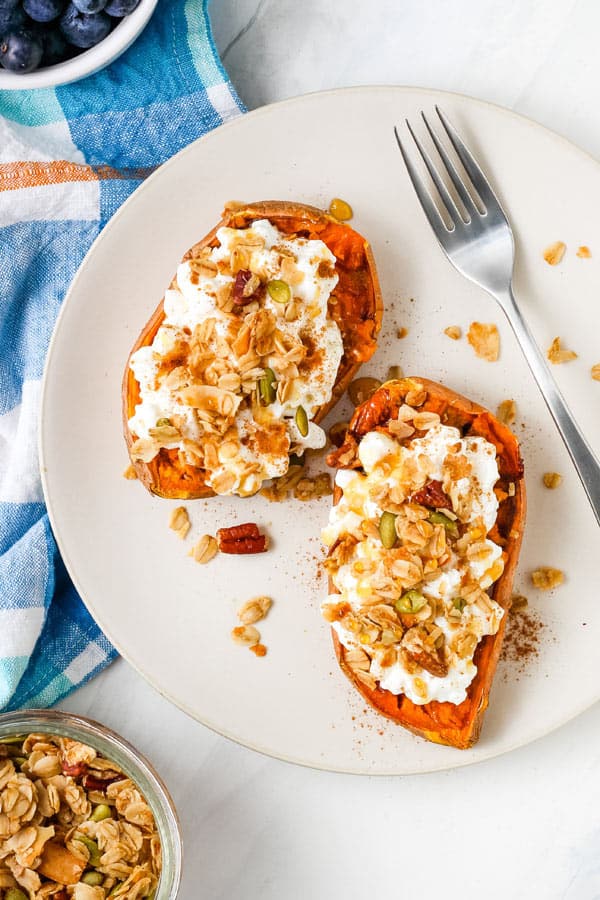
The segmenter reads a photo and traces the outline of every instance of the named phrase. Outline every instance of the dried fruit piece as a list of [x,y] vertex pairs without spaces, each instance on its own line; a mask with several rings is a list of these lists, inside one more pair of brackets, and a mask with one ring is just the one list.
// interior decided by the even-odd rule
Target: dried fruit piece
[[556,337],[547,351],[547,359],[553,364],[560,364],[571,361],[577,358],[578,354],[574,351],[563,349],[561,346],[561,341],[560,337]]
[[496,417],[502,422],[507,425],[513,424],[516,418],[516,405],[515,401],[511,399],[508,399],[501,402],[498,406]]
[[259,643],[260,639],[260,632],[251,625],[242,625],[234,628],[231,633],[233,641],[238,644],[244,646],[251,647]]
[[473,348],[477,356],[490,362],[497,361],[499,356],[500,342],[500,338],[497,325],[489,323],[472,322],[469,328],[467,335],[468,341]]
[[556,489],[560,485],[562,480],[562,476],[558,473],[554,472],[546,472],[543,476],[543,482],[546,488],[551,489]]
[[397,337],[398,339],[402,339],[406,337],[408,333],[408,329],[405,327],[400,327],[397,331]]
[[599,381],[600,381],[600,362],[599,364],[595,364],[591,369],[591,375],[592,379]]
[[185,507],[181,506],[172,510],[169,520],[169,528],[173,530],[181,539],[185,539],[191,527],[191,524],[188,513]]
[[564,573],[558,569],[550,567],[541,567],[531,572],[531,579],[534,586],[542,590],[549,590],[562,584],[564,580]]
[[243,625],[252,625],[264,618],[267,614],[272,604],[271,598],[267,596],[259,596],[246,601],[240,608],[237,614],[238,618]]
[[453,325],[455,326],[449,326],[444,329],[444,333],[453,340],[459,340],[462,335],[462,331],[459,326]]
[[49,879],[64,885],[76,884],[80,879],[83,872],[86,867],[86,861],[70,852],[66,847],[61,844],[51,841],[45,845],[41,858],[41,862],[36,871]]
[[348,395],[352,403],[356,406],[364,402],[381,386],[381,382],[377,379],[370,377],[363,377],[353,380],[348,388]]
[[206,564],[215,556],[219,548],[218,547],[217,542],[213,536],[205,534],[199,540],[190,551],[188,555],[192,557],[197,562],[201,564]]
[[250,651],[260,658],[266,656],[267,652],[267,648],[263,643],[258,643],[249,647]]
[[353,211],[351,206],[347,202],[340,198],[333,198],[329,206],[329,213],[339,221],[349,221],[353,216]]
[[592,254],[588,246],[583,245],[578,248],[576,255],[577,257],[586,259],[591,258]]
[[563,258],[566,250],[566,244],[561,241],[557,241],[547,247],[543,254],[545,261],[550,265],[555,266],[559,264]]

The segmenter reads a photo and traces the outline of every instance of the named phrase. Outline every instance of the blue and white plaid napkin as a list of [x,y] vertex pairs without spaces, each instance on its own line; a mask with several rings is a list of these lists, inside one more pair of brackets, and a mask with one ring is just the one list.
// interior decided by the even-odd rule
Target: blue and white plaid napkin
[[53,326],[64,295],[87,250],[110,217],[149,172],[187,144],[244,110],[218,58],[210,31],[206,0],[162,0],[143,34],[122,57],[105,70],[78,83],[48,90],[0,92],[0,709],[50,705],[96,674],[116,656],[115,650],[91,618],[70,581],[56,548],[43,501],[37,453],[37,422],[44,361]]

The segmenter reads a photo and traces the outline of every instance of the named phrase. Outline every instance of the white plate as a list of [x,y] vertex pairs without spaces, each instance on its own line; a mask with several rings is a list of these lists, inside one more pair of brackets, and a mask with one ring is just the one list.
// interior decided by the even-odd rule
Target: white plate
[[[511,216],[518,245],[516,294],[537,339],[545,349],[558,334],[580,359],[552,370],[591,442],[600,450],[600,384],[590,379],[590,366],[600,361],[597,326],[600,243],[600,166],[568,142],[513,113],[463,97],[407,88],[382,87],[310,95],[253,112],[193,143],[151,177],[112,219],[87,256],[65,302],[48,357],[42,408],[41,453],[46,497],[55,534],[70,573],[93,615],[121,652],[159,691],[206,725],[243,744],[279,758],[321,768],[358,773],[407,773],[449,768],[481,760],[525,744],[565,722],[600,698],[600,606],[597,595],[600,534],[583,492],[508,327],[493,301],[454,272],[441,254],[418,206],[393,139],[392,125],[440,103],[483,162]],[[225,200],[296,199],[324,207],[334,195],[349,200],[355,211],[354,225],[372,241],[386,305],[380,348],[363,373],[384,376],[390,363],[441,381],[494,409],[503,398],[516,399],[529,494],[529,521],[515,587],[529,596],[532,608],[544,624],[539,652],[521,671],[504,663],[498,672],[481,740],[473,750],[462,752],[429,744],[369,711],[336,667],[328,631],[317,610],[327,584],[318,575],[319,531],[327,517],[329,502],[271,504],[261,497],[246,500],[214,499],[189,503],[194,531],[184,545],[166,526],[173,503],[151,497],[140,485],[121,478],[128,461],[121,432],[120,381],[129,349],[160,298],[183,252],[215,224]],[[221,556],[203,568],[185,555],[195,535],[248,519],[264,525],[274,540],[269,555],[241,558]],[[229,640],[237,607],[250,596],[267,593],[275,604],[261,629],[269,654],[261,660]],[[454,343],[442,331],[453,323],[466,330],[473,319],[499,323],[502,344],[500,360],[494,365],[476,358],[465,338]],[[540,593],[530,586],[528,572],[541,564],[565,569],[567,582],[554,592]],[[560,267],[551,267],[542,260],[542,250],[555,239],[567,242],[568,252]],[[541,474],[548,470],[561,472],[564,484],[554,492],[541,486]],[[593,258],[583,261],[574,253],[580,243],[591,246]],[[331,419],[344,419],[349,412],[346,402]],[[396,340],[398,326],[409,328],[405,340]]]

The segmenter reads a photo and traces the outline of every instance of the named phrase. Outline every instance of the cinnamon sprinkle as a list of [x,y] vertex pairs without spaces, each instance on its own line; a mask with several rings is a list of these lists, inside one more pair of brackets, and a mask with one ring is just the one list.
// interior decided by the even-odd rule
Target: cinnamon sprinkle
[[500,659],[509,666],[509,671],[506,676],[523,674],[531,661],[539,656],[539,647],[544,624],[537,614],[527,607],[523,607],[514,610],[510,615],[502,648]]

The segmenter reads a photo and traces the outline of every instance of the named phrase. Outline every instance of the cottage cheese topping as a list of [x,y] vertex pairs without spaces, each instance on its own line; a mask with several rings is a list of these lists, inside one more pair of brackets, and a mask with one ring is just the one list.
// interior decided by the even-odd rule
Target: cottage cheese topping
[[[353,670],[368,686],[378,685],[395,694],[404,694],[417,705],[436,700],[458,704],[465,699],[467,689],[477,671],[472,659],[480,638],[497,631],[505,611],[485,592],[503,572],[502,549],[487,536],[496,521],[498,502],[493,488],[499,477],[495,446],[480,437],[461,437],[459,429],[441,424],[435,415],[424,434],[403,443],[383,431],[371,431],[362,438],[357,452],[364,471],[339,470],[335,482],[343,491],[340,501],[332,510],[322,538],[332,550],[327,565],[337,593],[330,596],[321,610],[347,649]],[[384,546],[380,527],[384,513],[395,525],[395,544]],[[411,412],[404,407],[404,421],[411,423]]]
[[[330,400],[344,348],[339,327],[328,315],[328,300],[338,281],[334,256],[322,241],[286,236],[265,219],[246,229],[221,228],[216,234],[220,245],[179,266],[175,283],[164,297],[165,318],[152,343],[133,354],[130,366],[140,386],[140,400],[128,426],[137,439],[133,449],[144,462],[153,459],[162,447],[178,451],[181,461],[207,470],[207,483],[218,493],[247,495],[257,491],[265,479],[286,473],[290,452],[303,453],[305,449],[323,447],[326,434],[312,420],[318,408]],[[256,288],[246,297],[240,298],[239,272]],[[299,406],[307,416],[299,420],[297,414]]]

